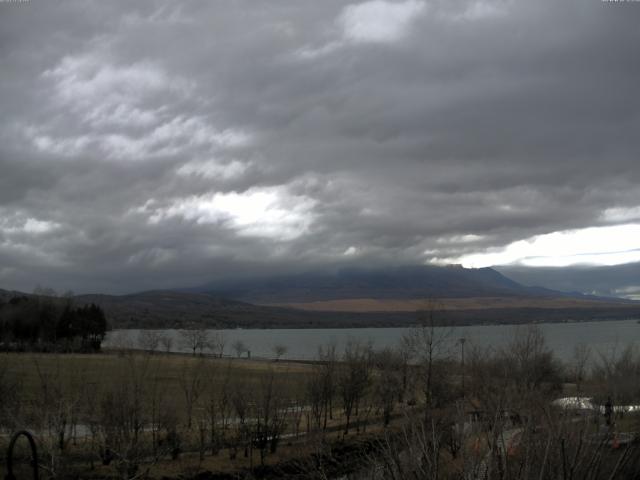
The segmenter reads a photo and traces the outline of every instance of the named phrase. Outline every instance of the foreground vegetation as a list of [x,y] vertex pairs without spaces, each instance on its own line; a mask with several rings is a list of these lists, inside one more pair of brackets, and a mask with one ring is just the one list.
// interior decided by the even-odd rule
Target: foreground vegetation
[[[443,351],[451,343],[446,332],[427,321],[394,350],[374,351],[369,345],[353,341],[340,353],[330,344],[319,351],[316,363],[217,358],[213,356],[187,355],[125,351],[98,354],[0,353],[0,426],[5,433],[26,427],[36,434],[42,475],[52,478],[195,478],[293,478],[335,478],[347,474],[354,478],[388,478],[465,479],[469,478],[536,479],[629,478],[640,470],[635,415],[612,407],[605,416],[599,406],[608,402],[616,406],[640,403],[640,356],[633,348],[601,355],[583,346],[576,351],[574,361],[563,365],[554,358],[537,328],[520,329],[508,347],[500,351],[481,351],[462,341],[457,352]],[[579,415],[553,406],[553,399],[563,396],[593,396],[596,407]],[[0,446],[6,447],[8,435],[0,436]]]
[[46,290],[33,295],[12,296],[4,303],[0,297],[0,350],[7,351],[75,352],[93,352],[99,350],[107,329],[107,321],[102,309],[94,304],[74,306],[71,296],[56,297]]

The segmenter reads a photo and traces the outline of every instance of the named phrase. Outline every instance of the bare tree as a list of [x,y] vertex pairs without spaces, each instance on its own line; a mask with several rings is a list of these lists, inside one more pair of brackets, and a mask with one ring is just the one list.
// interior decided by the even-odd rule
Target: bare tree
[[422,372],[422,384],[424,393],[427,416],[435,400],[434,387],[442,387],[441,381],[436,385],[437,380],[442,380],[442,372],[437,369],[437,362],[445,360],[449,355],[450,344],[453,332],[450,327],[438,325],[436,316],[439,306],[436,302],[431,301],[427,310],[418,312],[418,318],[419,324],[404,342],[410,346],[415,356],[419,359]]
[[159,381],[159,375],[154,371],[150,376],[149,380],[150,386],[146,401],[147,405],[147,409],[149,416],[149,428],[151,432],[151,439],[153,456],[157,458],[158,452],[158,446],[160,438],[160,433],[162,426],[162,419],[166,398],[164,394],[164,389]]
[[241,357],[243,353],[247,351],[247,347],[243,341],[241,340],[236,340],[232,345],[232,347],[238,358],[240,358]]
[[206,380],[204,406],[208,421],[209,437],[209,442],[212,455],[216,455],[221,447],[225,442],[225,437],[228,429],[231,416],[231,393],[230,389],[231,375],[231,370],[229,365],[221,372],[216,362],[209,362],[206,372]]
[[576,394],[579,398],[582,394],[582,384],[587,373],[588,365],[591,355],[591,348],[586,344],[580,343],[575,346],[571,364],[571,371],[576,387]]
[[134,349],[134,344],[133,340],[130,335],[126,330],[121,330],[113,333],[110,342],[113,347],[118,351],[119,355],[123,356],[128,351]]
[[374,395],[383,415],[383,422],[385,427],[389,425],[391,418],[398,396],[398,392],[402,387],[402,359],[399,354],[388,348],[374,354],[374,360],[377,372],[374,382]]
[[238,445],[244,446],[244,456],[249,458],[251,468],[253,460],[252,449],[253,444],[252,440],[251,409],[249,386],[244,380],[234,376],[229,386],[231,404],[238,423],[236,431],[237,435],[236,441],[231,443],[230,456],[234,459],[237,453]]
[[19,378],[9,372],[9,369],[5,358],[0,357],[0,430],[13,430],[20,422],[20,418],[21,414],[20,409],[21,404],[20,400],[23,389]]
[[521,392],[539,392],[542,387],[555,389],[559,387],[560,367],[547,344],[543,333],[539,326],[534,325],[515,328],[514,337],[503,352],[505,363],[509,365],[509,371],[514,384]]
[[322,399],[324,416],[323,425],[323,430],[326,430],[327,426],[328,420],[333,420],[333,402],[337,392],[337,362],[336,345],[331,343],[323,347],[321,345],[318,350],[318,359],[320,363],[321,399]]
[[160,343],[160,335],[157,331],[147,330],[141,330],[138,335],[137,342],[139,347],[152,355],[158,348]]
[[327,408],[327,402],[325,398],[324,371],[320,366],[314,366],[313,372],[306,377],[306,400],[310,409],[310,414],[313,419],[313,425],[315,429],[320,430],[322,424],[322,420]]
[[272,350],[275,356],[277,361],[287,353],[288,349],[289,348],[285,345],[281,344],[278,344],[274,345]]
[[609,396],[615,405],[628,404],[640,401],[640,352],[633,344],[621,349],[616,345],[607,352],[598,352],[598,356],[594,362],[592,375],[594,380],[600,387],[598,394],[599,399],[603,401]]
[[173,345],[173,339],[170,335],[166,334],[161,334],[159,337],[159,342],[165,352],[166,353],[170,353]]
[[142,357],[131,355],[119,359],[120,365],[120,371],[105,390],[100,403],[99,414],[99,422],[101,433],[100,457],[105,465],[113,464],[120,478],[128,480],[138,475],[140,466],[148,454],[144,448],[142,440],[143,429],[148,420],[144,400],[146,396],[146,380],[149,374],[149,357]]
[[358,414],[359,405],[366,391],[370,384],[370,364],[371,345],[363,345],[354,340],[349,340],[346,345],[343,360],[338,376],[338,387],[340,392],[345,420],[344,435],[348,434],[353,413]]
[[191,430],[193,414],[194,407],[203,392],[205,385],[205,381],[204,360],[201,359],[195,363],[187,361],[183,361],[180,372],[179,380],[179,384],[184,396],[187,421],[187,428]]
[[256,419],[254,427],[253,437],[259,450],[261,465],[264,465],[265,458],[268,452],[275,453],[285,424],[287,410],[284,396],[285,386],[276,380],[275,372],[271,369],[264,375],[260,378],[258,394],[256,398],[255,413]]
[[194,329],[192,330],[182,330],[180,333],[182,346],[187,349],[192,351],[194,357],[198,351],[202,355],[204,349],[208,347],[209,343],[209,336],[207,331],[203,329]]
[[72,368],[65,370],[58,357],[52,366],[44,367],[35,356],[33,359],[38,378],[39,393],[34,396],[30,421],[42,432],[42,449],[47,459],[45,469],[53,476],[62,476],[66,467],[66,453],[69,445],[73,440],[80,407],[83,396],[83,389],[86,384],[85,372],[82,365],[76,365]]
[[214,333],[212,338],[210,342],[210,346],[215,356],[222,358],[224,354],[224,350],[226,345],[226,339],[223,333],[218,331]]
[[305,390],[297,390],[295,396],[294,396],[288,409],[289,413],[289,419],[288,424],[293,427],[295,437],[296,441],[299,437],[301,424],[307,406]]
[[398,391],[398,402],[404,402],[408,391],[409,383],[409,377],[411,370],[411,362],[415,354],[415,350],[413,344],[413,337],[404,335],[401,339],[397,347],[397,357],[400,363],[401,381]]

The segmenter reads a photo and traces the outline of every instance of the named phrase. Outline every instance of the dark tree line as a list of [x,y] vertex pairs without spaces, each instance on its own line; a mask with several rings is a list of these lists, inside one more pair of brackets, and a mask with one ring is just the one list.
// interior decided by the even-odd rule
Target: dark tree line
[[107,331],[107,321],[102,309],[94,304],[77,307],[73,306],[70,300],[47,297],[16,296],[4,303],[0,301],[0,347],[6,350],[77,351],[85,352],[98,351]]

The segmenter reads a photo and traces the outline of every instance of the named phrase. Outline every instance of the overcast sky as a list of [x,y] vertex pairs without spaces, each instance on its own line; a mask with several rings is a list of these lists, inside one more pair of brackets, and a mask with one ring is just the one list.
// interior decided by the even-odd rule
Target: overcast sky
[[118,292],[193,285],[225,276],[348,265],[458,263],[475,267],[490,265],[564,266],[579,263],[615,265],[640,260],[640,61],[640,2],[564,1],[380,1],[367,2],[252,0],[179,2],[129,1],[33,1],[0,5],[0,288],[32,289],[37,283],[61,290]]

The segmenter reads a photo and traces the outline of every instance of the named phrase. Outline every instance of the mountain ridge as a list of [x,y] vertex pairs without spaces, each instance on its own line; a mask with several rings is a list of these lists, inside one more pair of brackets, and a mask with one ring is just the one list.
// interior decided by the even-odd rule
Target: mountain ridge
[[492,268],[469,269],[459,266],[401,266],[383,269],[350,268],[331,272],[313,272],[246,279],[211,282],[202,286],[184,290],[190,292],[209,293],[252,303],[265,304],[300,303],[314,301],[340,300],[354,298],[395,299],[493,297],[502,296],[545,297],[582,296],[538,287],[524,286],[514,281]]
[[[317,328],[408,326],[417,323],[420,310],[437,311],[439,320],[463,324],[486,323],[512,323],[640,317],[640,303],[624,300],[571,294],[538,287],[523,286],[491,268],[467,269],[457,266],[445,267],[409,266],[386,269],[348,269],[332,273],[312,273],[220,282],[193,289],[151,290],[121,295],[95,294],[76,295],[72,299],[79,304],[95,303],[103,308],[113,328]],[[0,290],[0,300],[19,295],[33,295],[12,291]]]

